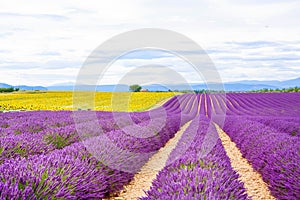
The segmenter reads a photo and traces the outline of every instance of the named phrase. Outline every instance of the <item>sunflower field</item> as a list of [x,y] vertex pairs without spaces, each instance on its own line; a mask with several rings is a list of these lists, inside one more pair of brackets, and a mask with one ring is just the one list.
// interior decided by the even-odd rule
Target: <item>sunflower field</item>
[[[0,93],[0,111],[25,110],[77,110],[82,108],[74,106],[73,97],[73,92],[59,92],[37,91],[31,92],[24,92],[4,93]],[[93,95],[94,106],[90,109],[94,110],[113,111],[142,111],[150,108],[154,105],[175,95],[175,93],[171,92],[132,92],[134,93],[126,92],[94,92]]]

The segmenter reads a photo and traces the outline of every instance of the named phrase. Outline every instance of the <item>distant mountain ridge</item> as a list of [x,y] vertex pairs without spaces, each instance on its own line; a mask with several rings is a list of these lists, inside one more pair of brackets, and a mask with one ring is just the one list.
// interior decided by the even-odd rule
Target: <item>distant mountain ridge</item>
[[[225,91],[246,91],[257,90],[266,88],[271,89],[276,89],[276,88],[280,89],[294,87],[300,87],[300,76],[299,78],[283,81],[279,81],[273,80],[267,81],[247,80],[231,82],[227,82],[223,83]],[[142,87],[151,91],[168,91],[169,89],[173,90],[177,89],[178,90],[185,90],[189,88],[196,90],[209,89],[213,89],[215,85],[211,84],[212,88],[207,88],[207,85],[203,83],[201,84],[191,83],[188,88],[186,84],[172,84],[165,86],[158,84],[143,85]],[[20,88],[20,90],[38,90],[61,91],[73,91],[74,87],[74,83],[67,82],[61,85],[60,84],[56,84],[52,86],[47,87],[39,86],[25,86],[27,85],[14,86],[4,83],[0,83],[0,88],[10,88],[8,87]],[[87,86],[82,86],[82,88],[88,88],[92,89],[94,88],[98,91],[103,91],[107,92],[116,91],[124,92],[129,91],[129,85],[120,84],[118,85],[109,85]]]
[[274,87],[281,89],[282,88],[293,87],[300,86],[300,76],[299,78],[287,80],[285,81],[277,81],[273,80],[269,81],[252,81],[246,80],[242,81],[232,82],[234,84],[239,83],[249,85],[264,85]]
[[49,90],[45,87],[41,86],[35,86],[19,85],[15,86],[3,83],[0,83],[0,88],[11,88],[11,87],[15,88],[19,88],[21,90],[32,90],[30,91],[38,90],[43,90],[41,91]]
[[0,83],[0,88],[11,88],[12,86],[4,83]]

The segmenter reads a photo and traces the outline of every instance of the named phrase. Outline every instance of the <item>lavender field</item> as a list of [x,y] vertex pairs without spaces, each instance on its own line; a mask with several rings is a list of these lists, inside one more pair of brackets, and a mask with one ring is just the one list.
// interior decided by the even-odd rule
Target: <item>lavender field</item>
[[[134,176],[151,157],[170,140],[183,125],[192,121],[170,155],[166,165],[157,175],[150,188],[142,199],[251,199],[237,173],[233,168],[215,129],[215,124],[219,125],[236,145],[244,157],[262,177],[274,198],[279,199],[300,200],[300,93],[233,93],[224,95],[220,94],[186,94],[173,97],[159,108],[143,112],[121,113],[98,111],[40,111],[0,113],[0,199],[100,199],[105,198],[119,191],[132,180]],[[96,118],[90,118],[92,113]]]

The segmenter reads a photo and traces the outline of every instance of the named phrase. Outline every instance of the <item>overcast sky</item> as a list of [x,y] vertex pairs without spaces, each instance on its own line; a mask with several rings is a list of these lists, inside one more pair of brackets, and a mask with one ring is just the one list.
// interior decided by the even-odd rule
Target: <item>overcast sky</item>
[[[185,35],[199,44],[209,55],[216,67],[223,81],[254,80],[285,80],[300,77],[300,1],[286,0],[263,0],[259,1],[241,0],[203,0],[183,1],[171,0],[159,1],[141,0],[99,1],[59,0],[31,1],[0,0],[0,82],[15,85],[23,84],[48,86],[61,83],[74,82],[81,66],[89,54],[103,42],[114,36],[123,32],[141,28],[160,28],[169,29]],[[179,58],[165,53],[148,51],[147,57],[145,53],[135,53],[126,56],[112,64],[101,83],[106,84],[117,83],[124,74],[142,65],[155,64],[170,66],[174,70],[179,72],[188,82],[197,82],[193,68]]]

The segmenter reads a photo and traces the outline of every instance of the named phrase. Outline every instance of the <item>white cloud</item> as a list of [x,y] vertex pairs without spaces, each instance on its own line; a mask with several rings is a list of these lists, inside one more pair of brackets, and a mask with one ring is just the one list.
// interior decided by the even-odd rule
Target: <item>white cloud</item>
[[[37,85],[51,85],[60,82],[75,81],[76,74],[88,55],[99,45],[111,37],[120,33],[134,29],[147,27],[164,28],[180,32],[197,42],[208,52],[219,71],[223,80],[230,81],[244,79],[257,79],[261,80],[274,79],[283,80],[300,76],[299,56],[300,48],[299,36],[300,32],[300,5],[299,1],[275,1],[265,0],[255,3],[249,0],[245,1],[210,0],[198,1],[178,1],[174,0],[158,1],[143,0],[119,1],[115,0],[111,1],[69,1],[65,0],[43,1],[32,0],[24,1],[11,0],[1,4],[0,9],[0,82],[5,82],[10,84],[23,83]],[[116,82],[120,71],[125,72],[129,66],[153,63],[171,66],[192,82],[200,80],[192,75],[196,74],[186,66],[182,60],[172,57],[144,59],[138,58],[125,59],[116,63],[105,82]],[[258,66],[266,73],[257,73]],[[271,43],[278,43],[277,47]],[[42,79],[35,75],[39,74]]]

